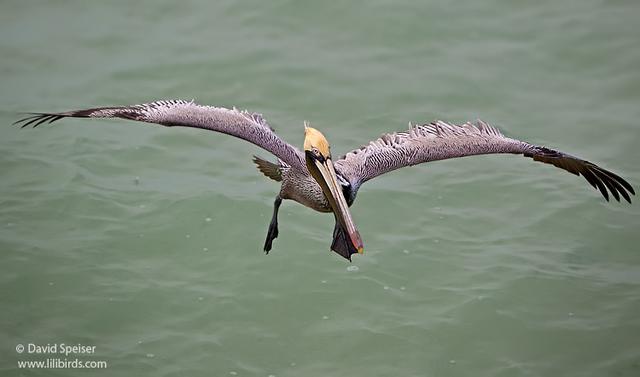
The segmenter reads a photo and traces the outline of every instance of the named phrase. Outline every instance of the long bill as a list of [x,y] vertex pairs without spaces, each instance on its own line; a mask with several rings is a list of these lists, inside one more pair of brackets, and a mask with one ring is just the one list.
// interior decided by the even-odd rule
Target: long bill
[[[344,197],[341,186],[338,181],[331,159],[327,158],[322,160],[313,157],[313,166],[317,169],[311,169],[311,173],[320,185],[340,225],[346,232],[349,237],[352,244],[359,253],[363,253],[363,243],[360,235],[351,216],[348,205]],[[318,175],[313,170],[317,170]]]

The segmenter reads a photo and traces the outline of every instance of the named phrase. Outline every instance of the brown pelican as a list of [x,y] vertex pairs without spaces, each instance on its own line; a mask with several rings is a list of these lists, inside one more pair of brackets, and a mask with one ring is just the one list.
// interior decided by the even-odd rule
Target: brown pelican
[[304,153],[279,138],[261,115],[235,109],[199,105],[192,101],[167,100],[131,106],[103,107],[56,113],[35,113],[14,123],[23,126],[51,123],[66,117],[95,118],[120,118],[158,124],[170,127],[176,126],[196,128],[220,132],[246,140],[277,156],[277,164],[254,156],[253,160],[264,175],[282,184],[276,199],[264,247],[266,254],[271,250],[273,241],[278,235],[278,211],[283,199],[291,199],[320,212],[333,212],[336,221],[331,249],[350,261],[352,253],[363,253],[363,244],[349,210],[361,185],[366,181],[393,170],[426,162],[475,155],[501,153],[520,154],[582,176],[609,201],[609,192],[619,202],[621,196],[631,204],[629,193],[635,195],[633,187],[621,177],[590,162],[555,150],[506,137],[497,129],[480,120],[460,125],[439,121],[418,125],[410,125],[407,131],[384,134],[379,138],[334,160],[327,139],[317,130],[305,124]]

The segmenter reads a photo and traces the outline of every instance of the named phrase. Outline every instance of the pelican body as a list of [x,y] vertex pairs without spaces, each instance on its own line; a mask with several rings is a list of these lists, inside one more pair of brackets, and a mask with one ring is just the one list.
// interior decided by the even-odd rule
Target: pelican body
[[169,126],[188,127],[220,132],[246,140],[277,156],[276,163],[254,156],[253,160],[264,175],[282,184],[276,199],[263,250],[267,253],[271,250],[273,241],[278,235],[278,212],[283,199],[292,200],[320,212],[333,212],[336,221],[331,249],[348,260],[354,254],[363,252],[363,243],[349,209],[354,202],[359,189],[364,182],[383,174],[400,168],[433,161],[475,155],[501,153],[522,155],[563,169],[575,175],[581,175],[609,201],[609,193],[619,202],[621,197],[631,204],[630,194],[635,195],[633,187],[623,178],[588,161],[555,150],[506,137],[497,129],[480,120],[459,125],[438,121],[417,125],[410,125],[407,131],[384,134],[379,138],[334,160],[331,153],[329,143],[323,134],[305,122],[305,135],[303,151],[279,138],[260,114],[219,107],[198,105],[194,101],[166,100],[138,105],[94,108],[56,113],[35,113],[14,123],[23,127],[54,122],[66,117],[95,118],[121,118]]

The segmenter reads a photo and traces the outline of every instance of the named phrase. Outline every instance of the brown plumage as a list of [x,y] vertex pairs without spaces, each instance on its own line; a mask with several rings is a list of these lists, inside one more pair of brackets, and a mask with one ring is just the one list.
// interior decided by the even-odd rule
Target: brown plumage
[[590,162],[565,153],[506,137],[496,128],[480,120],[473,123],[466,123],[459,126],[440,121],[436,121],[428,124],[411,126],[407,131],[386,134],[364,146],[348,153],[335,163],[337,167],[350,181],[363,183],[382,174],[401,168],[427,162],[474,155],[503,153],[520,154],[538,161],[554,165],[576,175],[581,175],[595,188],[599,189],[605,199],[609,200],[609,191],[618,202],[621,196],[631,204],[629,193],[635,194],[632,186],[619,176]]
[[[609,193],[618,201],[622,198],[631,204],[630,195],[635,195],[633,187],[621,177],[590,162],[555,150],[506,137],[495,128],[479,120],[473,123],[455,125],[441,121],[412,126],[406,131],[386,134],[330,163],[330,171],[335,167],[335,178],[342,188],[342,193],[349,206],[354,202],[358,190],[363,183],[382,174],[404,167],[432,161],[475,155],[501,153],[520,154],[538,161],[553,165],[576,175],[581,175],[609,201]],[[51,123],[66,117],[107,118],[120,118],[170,126],[197,128],[225,133],[248,141],[268,151],[277,157],[278,162],[274,163],[255,157],[254,161],[261,172],[266,176],[281,183],[281,188],[275,202],[273,217],[264,247],[267,253],[278,234],[277,219],[278,208],[283,199],[291,199],[320,212],[335,212],[323,189],[309,171],[309,159],[305,164],[305,154],[295,147],[279,138],[260,114],[224,108],[198,105],[192,101],[168,100],[139,105],[116,107],[105,107],[56,113],[33,113],[29,116],[16,122],[24,127],[31,125],[36,127],[44,123]],[[349,260],[354,251],[335,244],[341,230],[338,225],[334,231],[334,243],[331,247]],[[320,152],[330,159],[329,143],[316,145],[316,152]]]

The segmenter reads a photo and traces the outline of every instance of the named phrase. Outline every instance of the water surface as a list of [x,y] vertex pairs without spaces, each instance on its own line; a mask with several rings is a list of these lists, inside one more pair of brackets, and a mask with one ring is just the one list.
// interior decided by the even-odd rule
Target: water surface
[[[288,201],[281,208],[280,235],[270,256],[261,251],[278,185],[262,176],[249,161],[252,154],[269,154],[231,137],[196,130],[164,128],[115,120],[63,120],[55,126],[21,130],[10,125],[21,111],[60,111],[91,106],[131,104],[166,98],[193,98],[204,104],[244,108],[262,113],[284,139],[301,146],[305,119],[326,133],[337,156],[389,131],[405,129],[408,122],[486,120],[512,136],[572,153],[611,169],[639,188],[640,36],[637,29],[640,7],[636,1],[569,1],[511,2],[507,1],[383,1],[334,4],[291,2],[122,1],[108,2],[59,1],[45,2],[4,1],[0,6],[0,305],[0,375],[67,376],[94,374],[125,376],[637,376],[640,372],[640,214],[638,206],[606,202],[583,179],[518,156],[484,156],[434,163],[395,172],[363,185],[352,211],[365,243],[365,253],[350,264],[329,250],[333,219]],[[108,371],[17,369],[17,361],[43,358],[16,354],[16,344],[62,343],[96,345],[95,355],[79,358],[108,361]]]

